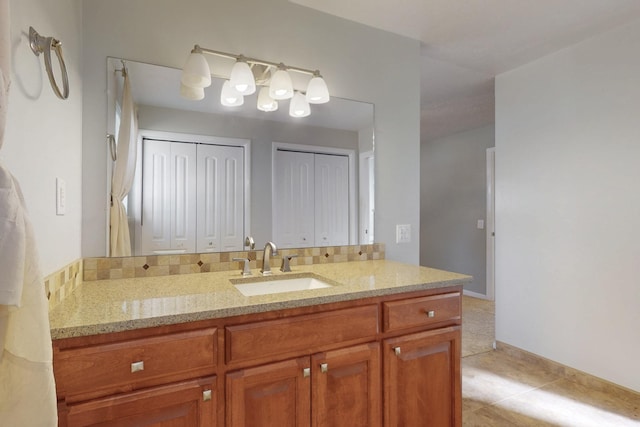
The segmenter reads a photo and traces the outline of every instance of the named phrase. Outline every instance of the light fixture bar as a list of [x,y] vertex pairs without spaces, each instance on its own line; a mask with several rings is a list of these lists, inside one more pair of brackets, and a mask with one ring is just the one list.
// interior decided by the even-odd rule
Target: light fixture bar
[[[290,100],[289,115],[293,117],[307,117],[310,113],[310,104],[323,104],[330,101],[330,96],[326,84],[318,69],[312,70],[245,56],[202,47],[196,44],[189,55],[182,71],[181,82],[181,94],[185,99],[200,100],[204,98],[204,88],[210,86],[212,73],[210,66],[204,55],[208,54],[228,59],[235,61],[228,77],[220,75],[224,80],[220,98],[221,104],[227,107],[234,107],[243,105],[245,97],[250,96],[260,89],[256,105],[259,110],[266,112],[276,111],[278,107],[278,101]],[[305,92],[295,89],[289,72],[295,72],[311,76]]]
[[[248,63],[278,68],[282,63],[273,62],[255,58],[247,57],[243,55],[238,55],[202,47],[196,44],[190,53],[206,53],[230,59],[237,60],[241,59]],[[313,70],[282,64],[287,70],[309,75],[313,75],[319,71],[317,70]]]

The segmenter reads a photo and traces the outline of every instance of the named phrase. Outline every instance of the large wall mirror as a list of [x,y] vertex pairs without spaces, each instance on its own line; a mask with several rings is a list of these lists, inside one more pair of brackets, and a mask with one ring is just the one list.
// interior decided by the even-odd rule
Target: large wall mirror
[[[138,122],[136,171],[132,188],[125,200],[132,255],[172,254],[245,250],[246,237],[251,236],[259,248],[269,240],[284,248],[363,244],[374,243],[374,109],[373,104],[333,97],[328,104],[312,105],[310,117],[293,118],[288,115],[288,101],[283,101],[278,111],[264,112],[256,108],[257,94],[246,97],[243,106],[225,107],[220,104],[220,90],[224,79],[214,76],[212,85],[205,89],[205,98],[196,102],[180,96],[181,70],[117,58],[108,58],[108,133],[117,137],[121,119],[123,78],[121,70],[126,67]],[[111,184],[115,162],[107,149],[108,180]],[[106,235],[109,243],[110,228],[107,220]]]

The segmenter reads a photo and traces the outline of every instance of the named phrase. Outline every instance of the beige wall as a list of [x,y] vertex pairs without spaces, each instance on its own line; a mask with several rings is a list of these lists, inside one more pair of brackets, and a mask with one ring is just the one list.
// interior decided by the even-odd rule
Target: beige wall
[[[82,68],[81,51],[82,29],[80,1],[74,0],[11,0],[10,5],[11,9],[12,81],[4,145],[0,154],[0,159],[20,182],[34,228],[41,260],[41,268],[44,274],[52,272],[81,257],[81,211],[82,193],[81,189],[82,123]],[[62,41],[64,57],[69,76],[70,94],[67,100],[58,99],[51,88],[44,66],[43,56],[36,57],[30,49],[28,35],[31,25],[43,36],[52,36]],[[66,216],[56,216],[55,185],[57,176],[66,181]],[[59,66],[53,53],[54,70]]]
[[638,283],[640,252],[640,169],[637,164],[640,156],[640,59],[637,53],[640,45],[640,21],[590,39],[497,77],[496,82],[496,335],[499,340],[640,392],[640,372],[638,368],[640,311],[640,287]]

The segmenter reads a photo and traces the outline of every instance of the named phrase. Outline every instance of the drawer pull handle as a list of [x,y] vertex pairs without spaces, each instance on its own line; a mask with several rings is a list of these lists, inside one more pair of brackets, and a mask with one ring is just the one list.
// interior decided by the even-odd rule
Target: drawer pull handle
[[131,364],[131,371],[132,373],[142,371],[144,370],[144,361],[139,361]]
[[210,390],[204,390],[202,394],[203,394],[203,401],[210,401],[212,398],[212,391]]
[[396,357],[397,356],[401,355],[401,348],[399,347],[394,347],[393,349],[395,353]]
[[304,368],[303,371],[303,377],[306,378],[310,376],[310,368]]
[[327,373],[328,371],[328,364],[326,363],[324,363],[320,365],[321,369],[322,374],[323,373]]
[[435,311],[433,310],[425,310],[425,312],[429,318],[434,318],[435,316]]

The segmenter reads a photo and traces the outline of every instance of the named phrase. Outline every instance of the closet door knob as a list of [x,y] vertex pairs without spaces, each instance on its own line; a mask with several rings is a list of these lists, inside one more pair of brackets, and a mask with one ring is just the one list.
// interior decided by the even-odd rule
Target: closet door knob
[[320,365],[321,369],[322,374],[323,373],[327,373],[328,371],[328,364],[326,363],[324,363]]
[[394,347],[393,349],[395,353],[396,357],[397,356],[401,355],[401,348],[399,347]]

